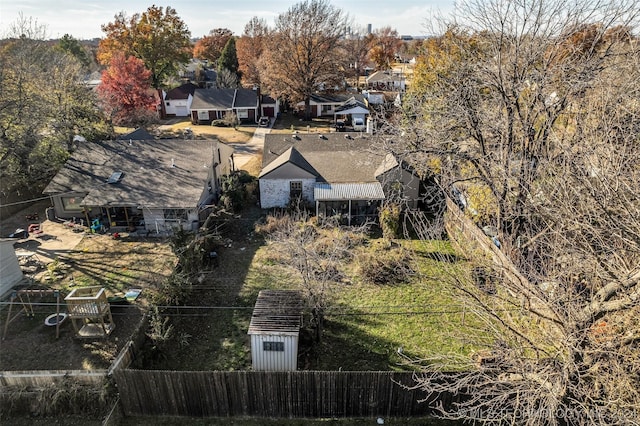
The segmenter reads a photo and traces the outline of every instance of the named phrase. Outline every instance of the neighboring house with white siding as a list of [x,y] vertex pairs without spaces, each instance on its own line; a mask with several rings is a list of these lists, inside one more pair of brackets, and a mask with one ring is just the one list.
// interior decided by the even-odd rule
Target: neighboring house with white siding
[[283,207],[298,199],[314,205],[317,216],[339,216],[350,225],[352,221],[360,222],[376,216],[379,205],[385,200],[393,198],[409,208],[416,208],[419,195],[420,181],[410,168],[390,154],[377,150],[372,146],[373,136],[368,134],[352,133],[330,133],[326,134],[295,134],[285,137],[281,134],[266,134],[263,155],[263,167],[259,177],[261,207],[265,209]]
[[75,219],[89,225],[97,219],[101,225],[114,231],[134,230],[152,233],[168,232],[178,227],[188,230],[194,229],[199,223],[199,215],[204,208],[217,200],[222,177],[231,173],[233,169],[233,148],[218,141],[210,140],[181,140],[177,139],[143,140],[123,140],[82,143],[48,185],[43,192],[51,197],[56,217],[63,219]]
[[193,95],[198,86],[189,82],[163,93],[164,110],[166,117],[189,117],[191,105],[193,100]]

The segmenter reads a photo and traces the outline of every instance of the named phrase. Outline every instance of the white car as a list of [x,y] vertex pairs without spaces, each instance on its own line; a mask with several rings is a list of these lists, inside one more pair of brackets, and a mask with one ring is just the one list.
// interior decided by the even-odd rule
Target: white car
[[260,117],[258,124],[261,127],[266,127],[269,125],[270,121],[269,117],[263,116],[264,117]]
[[362,131],[366,130],[366,128],[365,123],[363,118],[354,118],[352,124],[354,132],[355,131]]

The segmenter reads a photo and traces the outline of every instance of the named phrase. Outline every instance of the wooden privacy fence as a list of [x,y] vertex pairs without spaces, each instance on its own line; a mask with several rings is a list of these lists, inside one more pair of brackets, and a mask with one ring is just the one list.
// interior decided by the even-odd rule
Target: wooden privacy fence
[[[128,416],[155,415],[207,417],[253,416],[295,418],[324,418],[390,416],[394,417],[423,416],[430,414],[429,404],[417,402],[425,397],[424,392],[404,388],[401,384],[411,387],[415,385],[415,379],[412,373],[392,372],[359,372],[313,371],[275,372],[245,371],[228,372],[212,371],[156,371],[121,369],[114,371],[124,415]],[[446,407],[449,403],[440,394],[439,399]]]

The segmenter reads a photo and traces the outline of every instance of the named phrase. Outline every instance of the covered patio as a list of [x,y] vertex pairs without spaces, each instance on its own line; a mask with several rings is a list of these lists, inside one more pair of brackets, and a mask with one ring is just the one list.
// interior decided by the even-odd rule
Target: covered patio
[[369,219],[376,219],[378,208],[385,197],[381,183],[317,183],[314,188],[314,196],[316,207],[316,217],[332,217],[339,216],[340,222],[348,225],[365,223]]

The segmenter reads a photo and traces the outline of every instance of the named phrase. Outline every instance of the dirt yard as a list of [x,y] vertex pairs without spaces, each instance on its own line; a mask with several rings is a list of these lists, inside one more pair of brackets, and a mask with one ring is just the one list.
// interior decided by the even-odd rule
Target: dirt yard
[[[76,288],[83,286],[99,286],[105,288],[109,297],[123,296],[128,289],[139,288],[143,291],[134,302],[128,303],[112,299],[111,310],[116,329],[107,338],[87,339],[77,339],[70,318],[62,322],[56,339],[56,327],[45,326],[44,321],[47,316],[56,312],[56,300],[52,294],[23,297],[25,304],[14,304],[9,317],[9,305],[3,305],[0,311],[0,333],[4,337],[0,342],[0,371],[42,370],[101,369],[107,368],[137,327],[142,317],[142,311],[154,289],[172,270],[175,259],[166,240],[150,238],[133,240],[124,235],[119,240],[107,235],[86,234],[84,228],[43,220],[48,202],[41,202],[1,221],[1,231],[3,237],[17,228],[25,228],[31,223],[41,223],[43,233],[38,235],[31,234],[28,239],[17,240],[14,245],[26,278],[19,288],[58,289],[62,295],[60,312],[67,312],[63,297]],[[38,213],[39,221],[27,220],[26,216]],[[22,308],[33,309],[33,317],[27,316]]]

